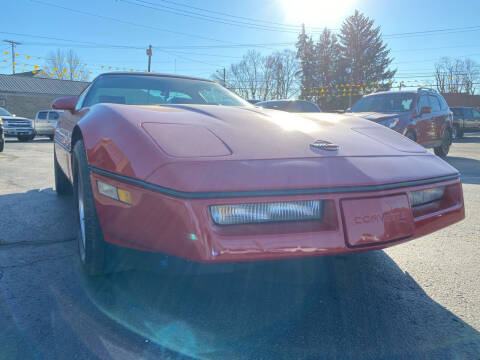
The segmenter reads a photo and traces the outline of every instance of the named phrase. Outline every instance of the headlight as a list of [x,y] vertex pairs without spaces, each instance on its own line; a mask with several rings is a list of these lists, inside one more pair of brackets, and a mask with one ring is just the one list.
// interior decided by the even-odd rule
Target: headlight
[[323,201],[312,200],[308,201],[297,201],[287,202],[265,203],[236,204],[220,205],[216,205],[210,206],[210,211],[213,221],[219,225],[230,225],[258,223],[277,222],[296,221],[321,220],[323,213]]
[[445,191],[445,186],[441,187],[437,187],[418,191],[410,192],[409,195],[411,206],[413,207],[421,205],[441,199],[444,195]]
[[392,119],[387,119],[379,121],[378,123],[387,127],[391,128],[391,129],[395,127],[398,123],[399,122],[399,118],[390,118]]

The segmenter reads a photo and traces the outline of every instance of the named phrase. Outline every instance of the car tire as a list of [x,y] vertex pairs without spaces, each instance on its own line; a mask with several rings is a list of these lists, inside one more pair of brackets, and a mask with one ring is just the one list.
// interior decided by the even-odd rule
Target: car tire
[[69,180],[61,168],[56,157],[56,153],[54,150],[54,169],[55,187],[57,195],[60,196],[71,195],[73,191],[72,186]]
[[54,135],[50,135],[49,137],[50,141],[53,141],[54,139]]
[[91,276],[103,275],[105,272],[105,260],[106,246],[100,226],[94,202],[92,187],[89,174],[88,165],[85,148],[82,139],[76,142],[73,150],[74,198],[76,219],[78,224],[77,230],[78,236],[78,247],[79,257],[83,267],[87,274]]
[[457,132],[457,139],[462,139],[464,136],[464,131],[459,129]]
[[0,138],[0,152],[3,152],[4,148],[5,140],[2,138]]
[[452,130],[452,140],[458,139],[459,137],[459,131],[460,133],[459,127],[455,125]]
[[442,144],[439,146],[434,148],[434,152],[437,156],[442,157],[442,158],[447,156],[451,143],[452,139],[451,137],[451,133],[449,129],[446,129],[443,134],[442,139]]
[[405,135],[406,137],[415,142],[416,142],[416,137],[414,133],[412,131],[408,131]]
[[18,136],[17,138],[19,142],[26,142],[30,140],[30,136]]

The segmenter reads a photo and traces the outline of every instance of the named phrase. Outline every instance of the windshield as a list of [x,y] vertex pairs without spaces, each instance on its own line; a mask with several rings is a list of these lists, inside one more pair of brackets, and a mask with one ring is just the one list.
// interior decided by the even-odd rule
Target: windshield
[[351,108],[350,112],[372,112],[393,113],[406,112],[410,110],[414,98],[414,94],[408,93],[393,93],[389,94],[383,94],[373,95],[367,96],[361,99]]
[[12,116],[12,114],[6,110],[2,108],[0,108],[0,116]]
[[93,84],[86,97],[83,107],[87,107],[99,103],[115,103],[132,105],[181,104],[216,105],[233,106],[251,106],[250,104],[236,95],[214,82],[182,78],[162,76],[122,75],[110,75],[99,77]]

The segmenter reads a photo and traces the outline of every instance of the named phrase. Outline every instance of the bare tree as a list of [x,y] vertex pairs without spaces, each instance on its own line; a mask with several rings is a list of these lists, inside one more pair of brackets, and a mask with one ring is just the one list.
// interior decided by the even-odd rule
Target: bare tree
[[[272,99],[287,98],[291,96],[295,89],[296,74],[298,71],[299,67],[295,52],[287,50],[280,52],[276,52],[267,56],[263,56],[257,51],[251,50],[247,52],[239,63],[232,64],[226,74],[226,87],[243,97],[249,99],[254,99],[265,100]],[[217,73],[211,76],[218,82],[222,83],[223,81]]]
[[300,68],[295,52],[290,50],[285,50],[281,52],[277,52],[273,54],[274,61],[273,62],[273,66],[275,74],[275,90],[271,97],[278,99],[287,98],[291,97],[296,90],[295,86],[297,79],[297,74]]
[[458,58],[454,59],[445,57],[435,64],[435,70],[434,74],[437,88],[440,92],[447,93],[461,93],[474,94],[476,87],[474,86],[479,78],[478,64],[470,58],[462,59]]
[[48,54],[45,66],[48,68],[44,71],[51,77],[59,79],[74,80],[88,80],[88,71],[84,63],[82,63],[78,54],[73,49],[66,50],[62,49],[58,49]]

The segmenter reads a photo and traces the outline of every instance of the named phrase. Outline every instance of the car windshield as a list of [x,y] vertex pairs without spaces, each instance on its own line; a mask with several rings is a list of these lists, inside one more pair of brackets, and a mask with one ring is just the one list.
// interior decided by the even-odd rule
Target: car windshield
[[393,93],[389,94],[383,94],[373,95],[367,96],[361,99],[351,108],[350,112],[371,112],[394,113],[406,112],[410,110],[414,98],[414,94],[408,93]]
[[12,116],[12,114],[6,110],[2,108],[0,108],[0,116]]
[[84,102],[83,106],[86,107],[99,103],[115,103],[133,105],[154,105],[159,104],[163,105],[178,104],[218,105],[231,106],[251,106],[248,102],[242,99],[221,86],[214,82],[184,78],[164,76],[120,75],[100,76],[93,84],[89,90]]

